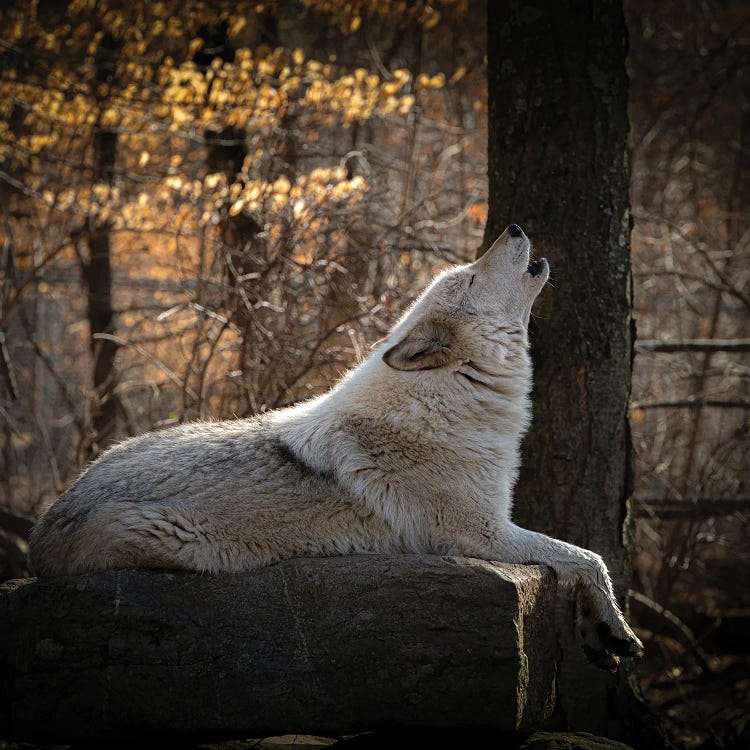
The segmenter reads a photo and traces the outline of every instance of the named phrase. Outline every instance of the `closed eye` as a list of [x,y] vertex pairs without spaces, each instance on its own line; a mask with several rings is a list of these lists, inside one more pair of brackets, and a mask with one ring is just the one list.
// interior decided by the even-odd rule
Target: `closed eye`
[[476,278],[476,274],[475,274],[473,275],[472,275],[470,280],[469,287],[471,287],[474,282],[475,278]]

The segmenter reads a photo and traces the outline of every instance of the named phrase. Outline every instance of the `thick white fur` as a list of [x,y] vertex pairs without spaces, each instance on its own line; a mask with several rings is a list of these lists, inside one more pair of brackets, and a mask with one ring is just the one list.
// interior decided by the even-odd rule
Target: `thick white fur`
[[529,273],[529,239],[506,231],[478,262],[448,270],[436,278],[371,355],[324,396],[252,419],[218,423],[196,423],[138,437],[114,447],[97,460],[50,509],[31,534],[32,562],[42,576],[127,566],[181,568],[218,572],[245,569],[298,555],[331,555],[355,552],[431,552],[517,563],[535,562],[551,566],[564,584],[580,584],[584,593],[582,629],[585,648],[601,666],[612,666],[610,652],[634,656],[641,647],[619,611],[605,564],[600,555],[513,525],[511,519],[512,491],[518,474],[520,441],[530,421],[531,370],[526,331],[532,303],[550,275],[544,259]]

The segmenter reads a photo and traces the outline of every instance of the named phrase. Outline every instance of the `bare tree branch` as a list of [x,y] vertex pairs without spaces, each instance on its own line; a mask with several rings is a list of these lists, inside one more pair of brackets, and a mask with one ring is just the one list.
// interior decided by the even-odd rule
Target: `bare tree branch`
[[746,409],[750,409],[750,400],[729,400],[711,399],[691,396],[684,399],[649,401],[636,401],[631,403],[631,410],[642,410],[662,408],[700,408],[704,407],[734,409],[732,408]]
[[636,350],[640,352],[656,352],[665,353],[688,352],[750,352],[750,339],[692,339],[690,340],[636,340],[635,345]]

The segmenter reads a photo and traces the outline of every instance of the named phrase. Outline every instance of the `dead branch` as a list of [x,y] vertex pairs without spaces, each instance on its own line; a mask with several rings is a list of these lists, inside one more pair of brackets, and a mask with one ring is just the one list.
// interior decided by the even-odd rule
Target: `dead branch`
[[750,511],[750,496],[677,498],[661,496],[635,496],[637,506],[635,510],[637,517],[652,517],[667,520],[679,518],[708,518],[736,512]]
[[750,409],[750,400],[728,400],[710,399],[699,397],[690,396],[684,399],[649,401],[635,401],[631,403],[631,410],[643,410],[661,408],[701,408],[705,407],[729,409]]
[[750,352],[750,339],[690,339],[688,340],[644,340],[636,341],[635,345],[636,351],[641,352],[674,353],[683,352]]

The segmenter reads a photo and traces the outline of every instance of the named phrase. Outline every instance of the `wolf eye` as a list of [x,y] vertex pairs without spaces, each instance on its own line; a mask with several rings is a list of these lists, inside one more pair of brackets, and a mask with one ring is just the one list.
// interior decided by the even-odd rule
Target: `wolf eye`
[[470,280],[469,287],[471,287],[474,282],[475,278],[476,278],[476,274],[475,274],[473,275],[472,275]]

